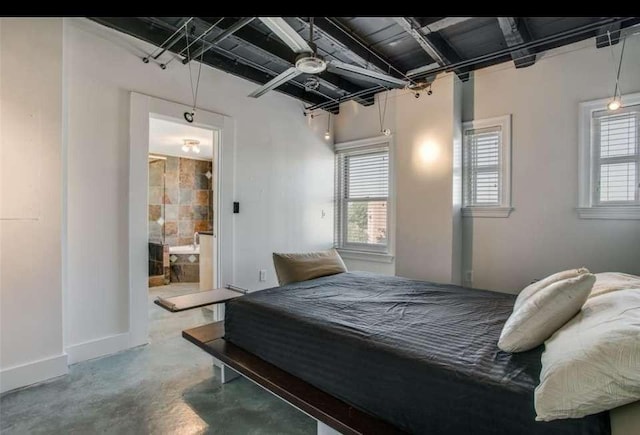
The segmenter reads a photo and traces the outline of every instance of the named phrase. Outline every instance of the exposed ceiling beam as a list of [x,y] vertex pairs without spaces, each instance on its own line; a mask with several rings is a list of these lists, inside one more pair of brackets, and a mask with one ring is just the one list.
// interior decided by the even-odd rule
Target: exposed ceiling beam
[[[239,30],[240,29],[248,24],[253,21],[254,17],[245,17],[235,21],[232,25],[228,26],[225,30],[212,39],[207,41],[209,44],[214,45],[220,42]],[[183,64],[187,64],[189,62],[193,59],[197,59],[202,53],[208,51],[212,46],[204,46],[204,44],[201,48],[194,52],[191,56],[187,56],[182,60]]]
[[[457,63],[428,70],[422,73],[416,73],[415,80],[421,80],[429,77],[436,73],[454,71],[460,68],[464,68],[469,71],[509,61],[513,52],[527,48],[532,49],[539,53],[564,45],[594,37],[596,30],[600,27],[618,22],[621,24],[623,38],[630,35],[640,34],[640,16],[630,18],[608,18],[567,30],[512,47],[503,48],[490,53],[463,60]],[[328,103],[318,106],[312,106],[307,109],[312,110],[320,108],[325,110],[339,104],[349,100],[349,96],[341,98],[337,103]],[[371,89],[371,93],[378,92],[378,89]]]
[[426,34],[439,31],[457,24],[465,22],[472,19],[474,17],[445,17],[429,23],[425,23],[425,21],[420,21],[420,19],[416,18],[419,24],[421,24],[421,30],[423,34]]
[[586,39],[594,37],[595,31],[602,26],[618,22],[622,22],[623,33],[626,34],[640,19],[634,17],[632,18],[607,18],[599,21],[563,31],[549,36],[539,38],[527,43],[520,44],[516,46],[504,48],[493,52],[467,59],[451,65],[440,67],[426,73],[418,74],[417,80],[425,76],[436,73],[452,71],[458,68],[468,68],[471,70],[485,67],[506,61],[505,57],[509,59],[512,52],[527,48],[534,49],[539,53],[558,47]]
[[[523,18],[509,17],[497,17],[498,23],[508,47],[517,46],[515,45],[531,42],[532,40],[530,33],[527,28]],[[534,64],[536,60],[535,52],[531,49],[526,48],[524,49],[511,52],[511,56],[514,62],[516,68],[523,68]]]
[[609,25],[603,26],[598,29],[596,39],[596,47],[601,48],[605,47],[610,46],[609,37],[611,41],[611,45],[614,45],[618,43],[620,39],[620,34],[621,24],[620,22]]
[[361,65],[367,67],[369,63],[374,66],[384,73],[400,78],[404,78],[399,67],[393,63],[383,55],[370,46],[371,45],[360,37],[353,31],[335,18],[331,17],[316,17],[314,20],[314,27],[324,34],[329,36],[336,41],[343,47],[352,52],[365,61],[365,65]]
[[[382,73],[386,73],[389,67],[380,68],[375,64],[372,63],[351,50],[341,42],[327,33],[318,28],[317,23],[320,18],[316,17],[314,20],[314,41],[318,47],[319,50],[328,54],[333,54],[336,52],[331,52],[324,50],[322,46],[329,46],[334,48],[343,58],[351,63]],[[300,24],[304,26],[304,32],[308,34],[309,28],[309,22],[301,17],[291,17],[294,19]]]
[[[212,43],[204,37],[201,37],[202,45],[208,50],[212,50],[226,59],[230,59],[237,64],[239,63],[263,72],[269,77],[280,75],[277,71],[255,62],[234,52],[235,47],[228,50],[223,48],[219,45]],[[207,28],[206,34],[217,35],[224,34],[227,30],[222,30],[217,26],[222,22],[223,18],[217,18],[213,21],[215,25],[198,17],[198,22],[202,22],[202,25]],[[334,97],[323,92],[321,88],[308,90],[302,83],[290,79],[289,84],[296,86],[306,92],[318,95],[334,102]],[[155,17],[145,17],[148,21],[167,30],[173,31],[173,26],[165,21]],[[267,52],[263,52],[271,61],[284,67],[291,67],[291,65],[284,62]],[[325,82],[326,87],[339,94],[338,89],[334,86]],[[239,45],[247,46],[246,41],[235,38]],[[178,52],[178,56],[184,56],[184,49]],[[234,27],[235,23],[231,23],[228,27]],[[260,51],[258,47],[253,48]]]
[[[90,19],[106,26],[125,33],[152,44],[159,45],[173,33],[168,29],[157,24],[152,26],[136,18],[126,17],[89,17]],[[209,50],[203,54],[203,63],[213,67],[259,84],[263,84],[271,80],[272,76],[261,70],[233,60]],[[307,92],[303,89],[291,83],[286,83],[278,87],[278,91],[311,104],[320,104],[331,100],[315,93]],[[333,106],[330,111],[337,113]]]
[[[440,34],[433,32],[426,34],[422,32],[416,19],[412,17],[396,17],[395,20],[409,35],[413,37],[428,55],[441,67],[461,61],[461,57],[453,50],[448,43]],[[456,74],[463,80],[468,79],[468,72],[461,70],[456,70]]]
[[412,77],[429,71],[438,68],[440,65],[436,62],[429,64],[407,71],[406,75],[409,77]]
[[[274,62],[288,67],[295,63],[296,58],[296,54],[288,47],[274,38],[268,38],[262,33],[251,26],[246,26],[237,30],[234,34],[237,38],[259,50],[263,55]],[[337,75],[327,71],[316,75],[324,86],[340,94],[349,94],[358,92],[365,89]],[[374,100],[373,95],[368,97],[356,99],[358,102],[366,106],[373,104]],[[218,25],[222,29],[227,29],[233,26],[236,21],[230,19],[222,22]],[[201,17],[202,20],[208,23],[212,23],[217,21],[218,17]]]
[[416,40],[423,50],[434,60],[440,65],[442,66],[450,63],[438,49],[423,35],[419,29],[414,27],[413,23],[408,18],[402,17],[396,17],[395,20],[403,29],[406,32]]

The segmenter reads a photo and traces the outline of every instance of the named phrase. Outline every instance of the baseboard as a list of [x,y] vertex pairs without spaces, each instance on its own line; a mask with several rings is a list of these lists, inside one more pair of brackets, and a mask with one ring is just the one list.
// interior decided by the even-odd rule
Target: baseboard
[[67,347],[66,351],[69,358],[69,364],[74,364],[83,361],[111,354],[125,350],[129,348],[129,333],[123,333],[84,342]]
[[25,364],[0,370],[0,393],[2,393],[64,375],[68,373],[68,359],[66,354],[60,355]]

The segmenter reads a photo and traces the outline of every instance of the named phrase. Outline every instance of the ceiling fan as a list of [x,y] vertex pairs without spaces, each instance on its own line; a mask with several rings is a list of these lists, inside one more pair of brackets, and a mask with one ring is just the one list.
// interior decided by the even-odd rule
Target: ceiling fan
[[309,41],[304,40],[282,17],[259,17],[259,20],[298,55],[296,59],[295,64],[248,95],[256,99],[265,93],[302,74],[319,74],[326,70],[348,77],[394,88],[403,88],[408,85],[407,81],[395,77],[343,62],[334,59],[327,61],[321,56],[317,54],[317,48],[313,41],[313,17],[310,17],[310,32]]

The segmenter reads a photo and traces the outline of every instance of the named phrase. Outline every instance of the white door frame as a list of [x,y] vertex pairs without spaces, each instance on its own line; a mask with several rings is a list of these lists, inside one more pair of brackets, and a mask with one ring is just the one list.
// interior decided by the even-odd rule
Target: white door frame
[[234,262],[233,241],[234,237],[233,208],[235,165],[235,123],[231,117],[203,110],[197,109],[195,122],[191,124],[184,120],[183,113],[192,110],[190,106],[132,92],[130,98],[129,186],[129,336],[129,346],[132,347],[148,343],[148,172],[149,120],[150,116],[164,117],[183,124],[218,130],[218,152],[214,151],[214,187],[217,194],[217,204],[214,204],[214,237],[217,237],[217,253],[214,252],[216,280],[215,285],[220,286],[234,283]]

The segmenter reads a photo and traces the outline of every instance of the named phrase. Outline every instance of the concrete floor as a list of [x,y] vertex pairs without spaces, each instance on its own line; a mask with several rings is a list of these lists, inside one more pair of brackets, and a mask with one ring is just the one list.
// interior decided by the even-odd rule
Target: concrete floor
[[243,378],[224,385],[215,377],[211,360],[204,352],[180,337],[181,330],[209,322],[210,311],[202,309],[170,314],[151,302],[156,296],[185,294],[196,289],[197,284],[179,284],[152,288],[149,297],[150,344],[111,356],[71,365],[68,375],[42,384],[5,394],[0,397],[0,433],[5,434],[259,434],[311,434],[316,432],[315,421]]

